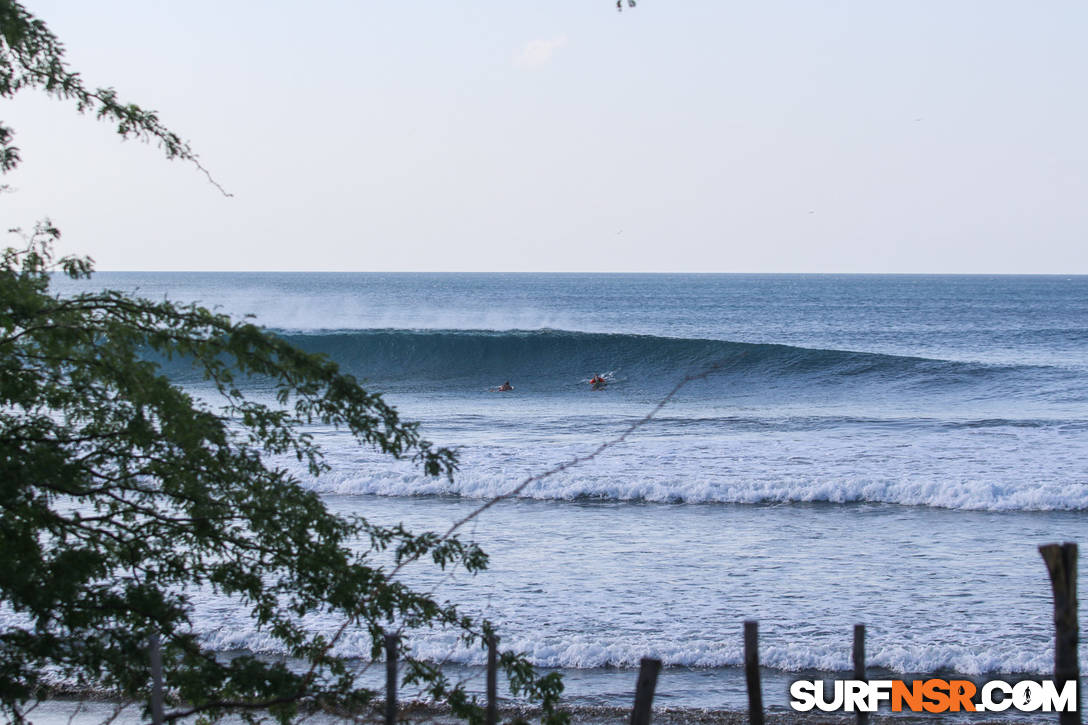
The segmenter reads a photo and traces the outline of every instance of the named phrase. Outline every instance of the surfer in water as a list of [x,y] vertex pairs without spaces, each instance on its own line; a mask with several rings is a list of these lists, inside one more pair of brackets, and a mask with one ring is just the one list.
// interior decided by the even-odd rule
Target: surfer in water
[[511,385],[509,380],[507,380],[499,387],[489,389],[493,392],[502,392],[513,391],[514,387]]
[[602,389],[607,385],[607,381],[603,374],[598,374],[591,378],[590,382],[592,390],[598,390]]

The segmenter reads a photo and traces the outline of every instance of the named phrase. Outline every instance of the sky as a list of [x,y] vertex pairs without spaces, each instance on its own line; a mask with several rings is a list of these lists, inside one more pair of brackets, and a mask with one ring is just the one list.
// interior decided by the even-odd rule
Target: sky
[[109,0],[27,0],[26,5],[65,42],[69,64],[92,86],[113,86],[124,99],[158,111],[163,122],[189,140],[202,162],[233,197],[224,197],[193,166],[167,160],[152,146],[118,139],[111,127],[35,90],[4,101],[0,117],[15,129],[24,164],[2,180],[17,190],[0,198],[3,227],[24,226],[48,215],[63,231],[62,251],[90,254],[102,270],[607,272],[1088,273],[1088,42],[1088,4],[1079,1],[893,0],[644,0],[618,13],[613,0],[482,0],[464,3]]

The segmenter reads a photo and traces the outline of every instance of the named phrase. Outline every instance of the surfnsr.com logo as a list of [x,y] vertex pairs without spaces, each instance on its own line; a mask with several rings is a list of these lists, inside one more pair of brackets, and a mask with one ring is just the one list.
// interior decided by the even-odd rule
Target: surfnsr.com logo
[[886,705],[893,712],[905,711],[935,713],[956,712],[1001,712],[1011,708],[1027,712],[1076,712],[1077,682],[1068,680],[1060,687],[1053,680],[1009,682],[998,680],[988,681],[980,687],[968,680],[927,679],[907,682],[898,680],[800,680],[793,682],[790,688],[790,705],[795,711],[806,712],[816,709],[821,711],[874,712]]

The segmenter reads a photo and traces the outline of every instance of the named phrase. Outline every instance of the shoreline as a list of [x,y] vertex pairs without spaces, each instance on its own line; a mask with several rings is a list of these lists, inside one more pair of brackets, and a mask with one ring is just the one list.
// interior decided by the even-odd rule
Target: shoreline
[[[669,685],[656,691],[652,722],[668,725],[702,725],[711,723],[746,725],[749,721],[743,668],[732,668],[729,688],[719,689],[723,682],[720,672],[672,670]],[[117,692],[56,684],[43,692],[44,697],[28,719],[38,725],[88,725],[109,721],[116,725],[142,725],[149,720],[142,716],[144,702],[123,699]],[[630,722],[636,671],[627,667],[610,670],[610,683],[573,676],[560,699],[560,710],[571,715],[571,725],[625,725]],[[765,720],[769,725],[851,725],[857,721],[855,712],[794,712],[788,705],[786,682],[796,679],[834,679],[847,673],[809,671],[785,673],[762,670],[761,675]],[[894,713],[887,709],[870,714],[870,723],[917,725],[948,722],[975,725],[1002,725],[1057,720],[1058,713],[1019,712],[1013,709],[999,712]],[[465,722],[451,716],[449,708],[420,699],[418,693],[403,692],[400,696],[398,722],[449,724]],[[314,710],[303,711],[300,716],[316,725],[333,725],[354,721],[382,722],[384,700],[378,698],[372,708],[354,713]],[[500,690],[498,704],[501,723],[540,722],[541,710]],[[476,666],[460,667],[457,677],[469,687],[468,694],[482,704],[485,668]],[[870,672],[870,679],[924,679],[949,676],[949,672],[909,674]],[[1014,681],[1037,679],[1020,674],[1000,678]],[[243,718],[232,714],[221,721],[227,723],[243,723]],[[695,676],[685,682],[676,682],[675,676],[684,673]],[[167,704],[166,712],[183,707],[180,703]],[[176,722],[195,723],[198,717],[194,716]],[[381,693],[381,681],[370,683]],[[962,676],[979,684],[980,677]],[[712,700],[708,705],[694,704],[700,701]],[[719,697],[727,689],[729,697]],[[711,694],[718,689],[719,698]]]
[[[57,694],[39,702],[28,714],[28,719],[37,725],[89,725],[110,720],[115,725],[130,725],[147,722],[142,716],[142,703],[134,702],[125,703],[104,693]],[[663,706],[654,706],[652,722],[661,725],[747,725],[749,718],[746,710]],[[1033,721],[1029,713],[1015,714],[999,719],[977,719],[974,713],[920,715],[910,714],[871,713],[869,723],[895,725],[930,725],[941,722],[956,722],[974,725],[1006,725]],[[598,705],[574,705],[561,708],[571,714],[571,725],[628,725],[632,710],[628,707]],[[850,725],[857,722],[854,714],[794,712],[775,707],[766,712],[764,720],[769,725]],[[399,708],[398,722],[446,725],[464,722],[450,716],[448,709],[418,702],[408,702]],[[505,705],[499,708],[499,722],[539,722],[540,708],[527,706]],[[304,717],[316,725],[332,725],[353,721],[349,714],[315,712]],[[238,715],[224,717],[223,723],[243,722]],[[177,722],[195,722],[197,715]],[[1046,717],[1057,721],[1055,712]],[[371,712],[380,713],[380,705]]]

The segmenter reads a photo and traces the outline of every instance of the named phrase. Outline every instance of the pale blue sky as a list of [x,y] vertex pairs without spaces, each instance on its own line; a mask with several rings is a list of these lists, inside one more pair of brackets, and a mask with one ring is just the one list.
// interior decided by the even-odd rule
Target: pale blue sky
[[47,213],[64,231],[65,250],[91,253],[101,269],[1088,273],[1088,42],[1088,3],[924,0],[832,2],[645,0],[619,14],[610,0],[497,0],[463,3],[113,0],[99,3],[27,0],[68,46],[70,62],[91,85],[114,85],[124,97],[159,111],[163,120],[193,144],[207,167],[236,197],[226,200],[191,167],[166,161],[151,147],[118,141],[108,126],[74,114],[71,106],[28,91],[3,107],[2,118],[16,129],[25,164],[4,180],[19,190],[1,198],[4,226],[24,225]]

